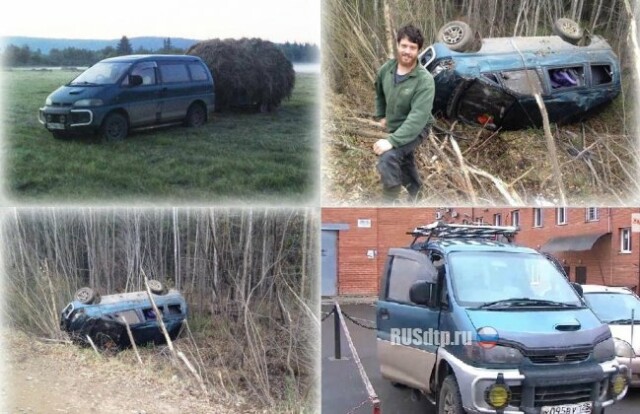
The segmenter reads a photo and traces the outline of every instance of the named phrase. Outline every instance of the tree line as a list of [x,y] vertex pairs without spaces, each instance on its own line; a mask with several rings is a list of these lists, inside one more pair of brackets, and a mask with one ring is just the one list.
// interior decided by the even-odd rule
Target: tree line
[[[150,49],[142,47],[133,48],[127,36],[123,36],[116,45],[97,50],[92,50],[74,47],[54,48],[47,53],[43,53],[40,49],[33,50],[27,45],[18,46],[10,43],[0,55],[0,61],[7,67],[44,66],[90,66],[101,60],[112,57],[134,54],[184,54],[186,50],[172,45],[171,38],[164,39],[162,48]],[[277,45],[291,62],[318,62],[320,53],[317,45],[306,43],[287,42]]]

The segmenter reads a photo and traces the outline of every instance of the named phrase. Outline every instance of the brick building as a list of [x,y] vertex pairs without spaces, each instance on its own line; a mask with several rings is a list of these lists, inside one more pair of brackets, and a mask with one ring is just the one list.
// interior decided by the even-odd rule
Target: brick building
[[383,269],[388,248],[410,245],[411,237],[405,233],[417,226],[431,223],[438,219],[451,223],[475,223],[519,226],[520,230],[515,239],[515,243],[551,253],[560,260],[572,281],[615,286],[628,286],[637,289],[640,284],[640,235],[632,232],[632,213],[640,213],[640,208],[464,208],[322,208],[322,296],[361,295],[374,296],[378,293],[379,276]]

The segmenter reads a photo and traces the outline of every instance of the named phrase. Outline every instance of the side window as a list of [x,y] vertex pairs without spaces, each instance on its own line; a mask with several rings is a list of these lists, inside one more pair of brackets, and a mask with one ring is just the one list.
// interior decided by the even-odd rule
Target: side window
[[591,67],[592,83],[594,86],[607,84],[612,82],[612,71],[610,65],[592,65]]
[[534,95],[535,93],[542,94],[543,90],[542,83],[536,70],[520,70],[514,71],[502,72],[501,77],[505,88],[517,94],[524,95]]
[[178,63],[176,64],[159,64],[160,71],[163,83],[168,83],[187,82],[190,80],[186,65],[182,63]]
[[208,77],[204,67],[200,64],[198,63],[193,63],[188,65],[190,73],[191,73],[191,79],[195,81],[204,81],[208,80]]
[[568,67],[549,69],[548,71],[552,89],[557,90],[583,86],[585,85],[584,70],[582,66],[578,66],[574,67]]
[[425,265],[409,259],[399,256],[393,257],[392,267],[389,276],[387,299],[393,301],[407,303],[411,303],[409,297],[409,292],[412,285],[416,282],[422,280],[428,280],[432,279],[429,275],[429,270]]
[[[157,66],[155,62],[143,62],[135,65],[131,71],[130,75],[137,75],[142,77],[142,85],[155,85],[157,82],[156,72],[155,68]],[[126,76],[122,84],[127,86],[129,83],[129,78]]]

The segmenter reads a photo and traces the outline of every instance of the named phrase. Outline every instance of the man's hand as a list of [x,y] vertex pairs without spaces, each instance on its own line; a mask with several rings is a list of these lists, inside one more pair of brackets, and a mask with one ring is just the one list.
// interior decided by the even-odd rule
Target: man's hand
[[386,130],[387,125],[386,118],[381,118],[379,121],[380,126],[384,129]]
[[393,147],[391,143],[386,139],[380,139],[374,144],[373,149],[375,154],[377,155],[381,155],[386,152],[392,149]]

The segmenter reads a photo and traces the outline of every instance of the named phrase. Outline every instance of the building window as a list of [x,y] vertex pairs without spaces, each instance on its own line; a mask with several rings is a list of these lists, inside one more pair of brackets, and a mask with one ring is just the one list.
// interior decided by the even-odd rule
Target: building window
[[567,224],[567,209],[563,207],[561,208],[557,208],[556,211],[556,218],[557,220],[556,224],[558,225],[562,225]]
[[494,214],[494,225],[497,226],[501,226],[502,224],[502,216],[499,212],[498,214]]
[[622,253],[629,253],[632,251],[631,236],[631,229],[629,228],[622,228],[624,229],[620,229],[620,248]]
[[536,227],[542,227],[543,222],[543,218],[542,209],[540,208],[534,208],[533,211],[534,217],[534,221],[533,226]]
[[520,223],[520,217],[519,210],[513,210],[511,214],[511,225],[515,227],[519,227]]
[[483,225],[484,221],[483,223],[483,217],[478,217],[477,219],[476,217],[475,224],[478,225]]
[[435,218],[437,220],[441,220],[443,217],[443,215],[441,211],[436,211]]
[[598,221],[599,219],[599,213],[598,208],[592,207],[590,208],[586,208],[586,221]]

